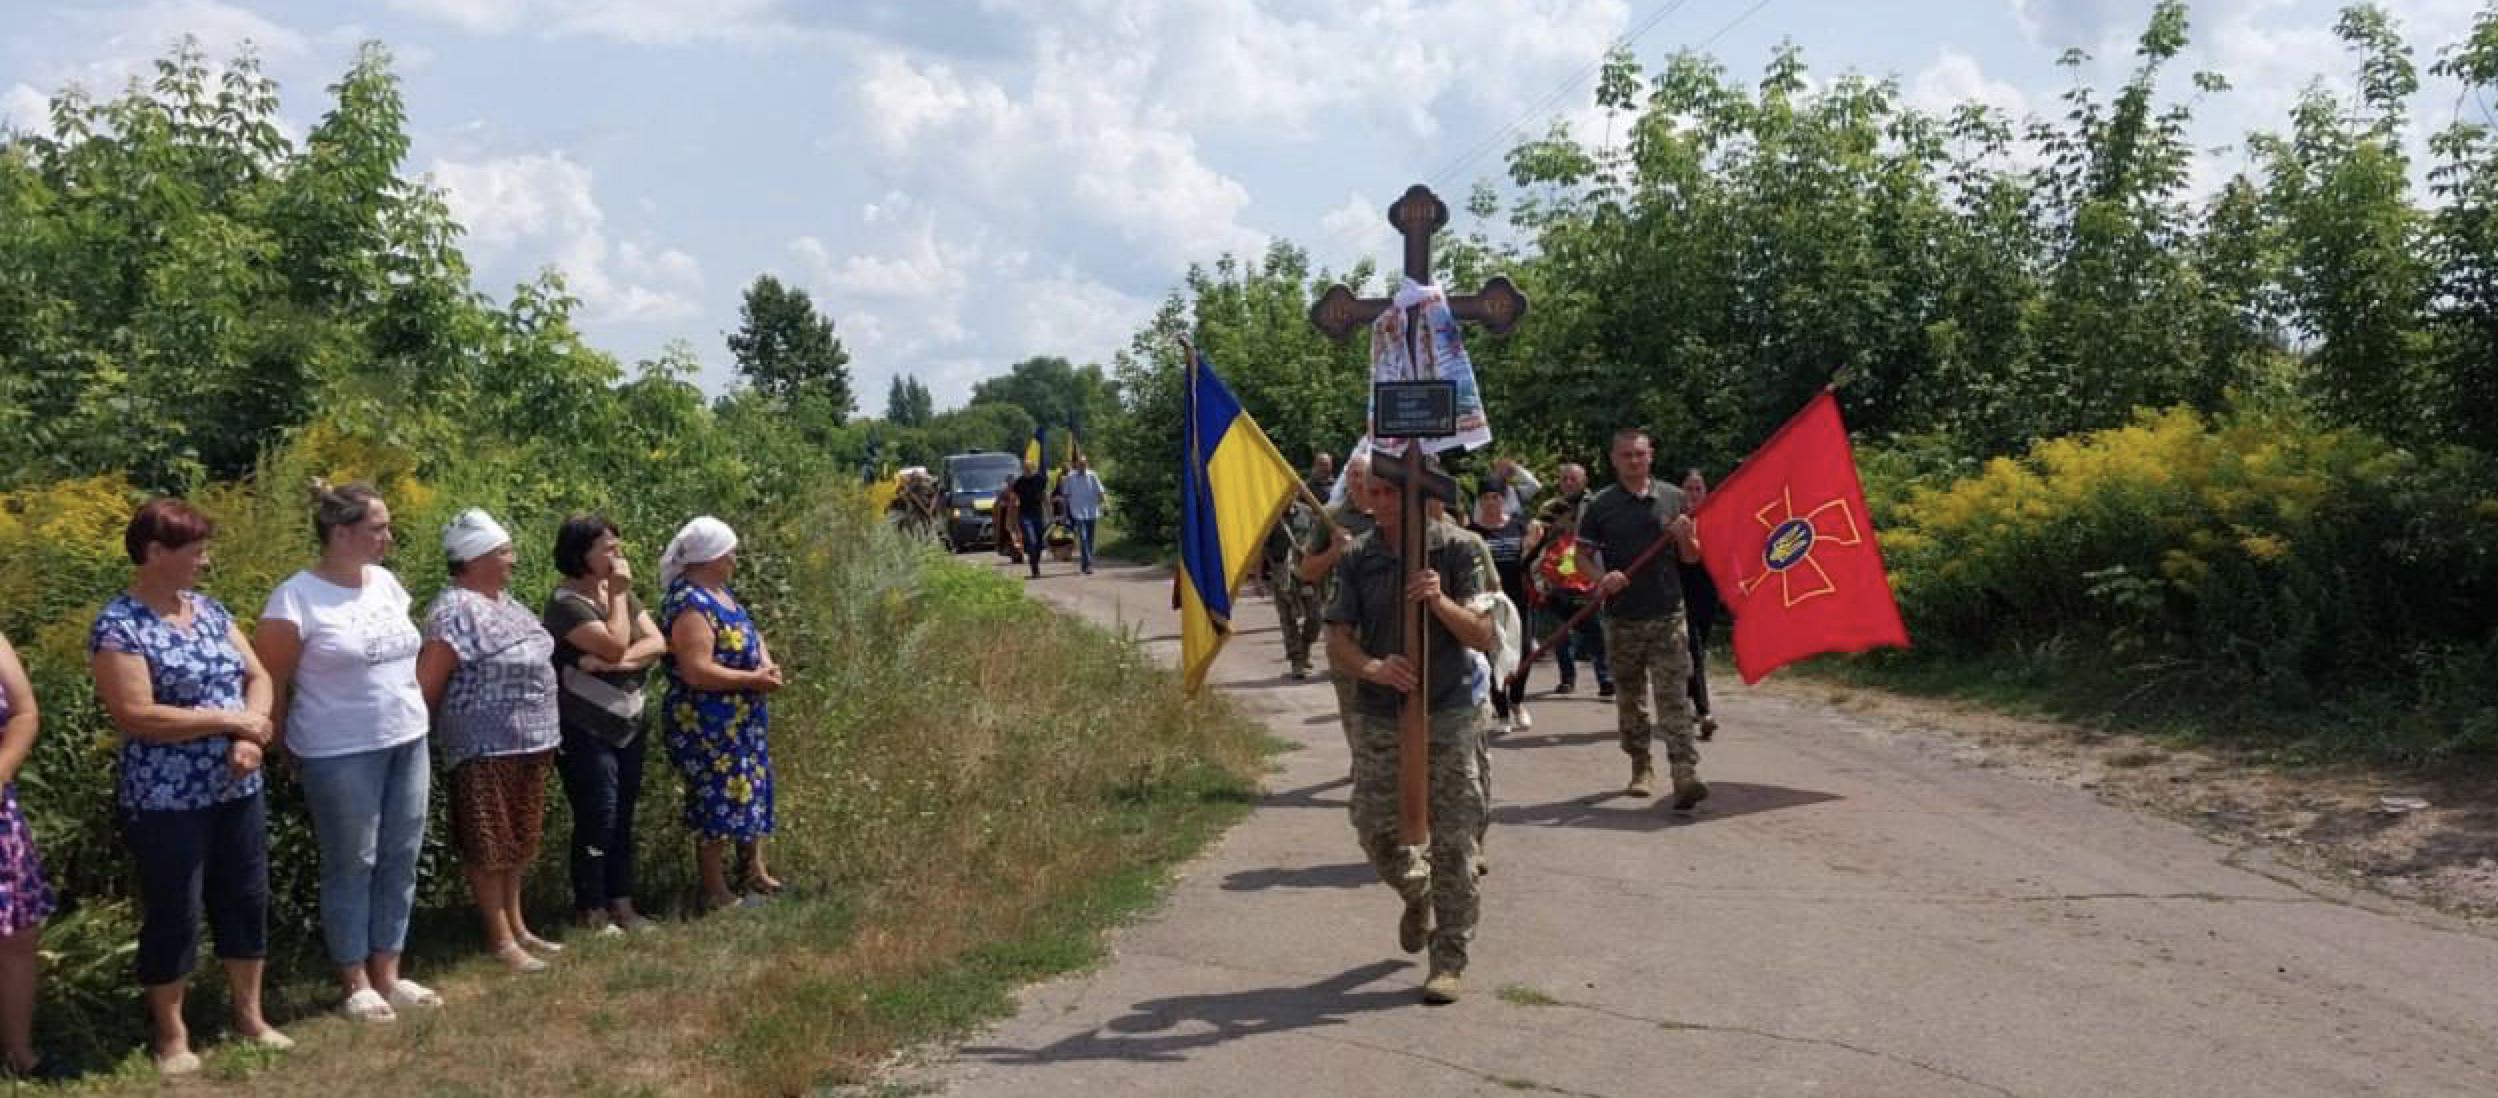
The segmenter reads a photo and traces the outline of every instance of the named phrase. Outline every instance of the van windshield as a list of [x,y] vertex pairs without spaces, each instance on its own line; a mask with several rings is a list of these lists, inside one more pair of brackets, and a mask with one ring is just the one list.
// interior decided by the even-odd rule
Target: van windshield
[[991,492],[1001,490],[1020,469],[1020,464],[1010,457],[997,459],[954,462],[949,469],[952,479],[951,489],[956,492]]

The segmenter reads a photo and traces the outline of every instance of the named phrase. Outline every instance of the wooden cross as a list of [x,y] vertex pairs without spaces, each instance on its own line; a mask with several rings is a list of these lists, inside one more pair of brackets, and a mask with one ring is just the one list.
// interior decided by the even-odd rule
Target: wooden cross
[[[1418,687],[1403,700],[1399,732],[1399,841],[1406,846],[1422,846],[1429,842],[1428,754],[1429,728],[1428,636],[1421,606],[1405,602],[1402,651],[1414,665]],[[1387,209],[1387,217],[1404,241],[1404,276],[1420,284],[1432,281],[1431,238],[1450,219],[1447,205],[1424,184],[1415,184]],[[1422,466],[1420,441],[1408,440],[1401,455],[1379,455],[1372,462],[1395,462],[1402,476],[1398,592],[1406,590],[1425,551]],[[1478,293],[1450,295],[1447,301],[1456,319],[1478,321],[1495,335],[1507,333],[1527,311],[1527,299],[1506,276],[1494,276]],[[1393,297],[1359,298],[1342,283],[1327,289],[1310,309],[1310,321],[1321,331],[1340,342],[1393,308]],[[1423,328],[1417,307],[1406,326],[1409,337]]]

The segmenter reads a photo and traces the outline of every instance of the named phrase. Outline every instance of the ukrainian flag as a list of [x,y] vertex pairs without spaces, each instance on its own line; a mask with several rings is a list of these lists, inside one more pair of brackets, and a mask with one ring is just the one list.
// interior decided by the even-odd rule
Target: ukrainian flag
[[1031,463],[1037,469],[1046,469],[1044,463],[1046,426],[1037,426],[1031,440],[1027,444],[1023,456],[1025,461]]
[[1233,594],[1253,565],[1274,522],[1299,489],[1297,475],[1208,365],[1193,355],[1184,391],[1186,430],[1182,463],[1181,580],[1182,667],[1186,690],[1196,693],[1228,633]]

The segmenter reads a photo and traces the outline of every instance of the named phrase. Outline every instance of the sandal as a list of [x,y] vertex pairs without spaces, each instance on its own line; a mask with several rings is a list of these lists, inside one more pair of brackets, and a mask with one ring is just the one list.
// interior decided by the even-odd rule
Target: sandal
[[396,1021],[396,1014],[391,1005],[381,994],[368,987],[359,989],[348,996],[342,1003],[339,1009],[341,1015],[351,1020],[374,1024],[387,1023]]
[[441,1008],[444,1001],[438,993],[412,980],[399,979],[386,997],[393,1008],[419,1009]]

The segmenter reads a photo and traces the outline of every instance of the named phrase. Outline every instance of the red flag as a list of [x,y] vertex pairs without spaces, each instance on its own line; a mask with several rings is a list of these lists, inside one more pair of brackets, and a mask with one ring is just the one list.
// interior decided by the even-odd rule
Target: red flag
[[1733,646],[1737,665],[1747,685],[1796,660],[1827,652],[1855,652],[1878,646],[1907,647],[1909,643],[1891,592],[1835,398],[1825,389],[1709,495],[1696,516],[1704,563],[1734,619]]

